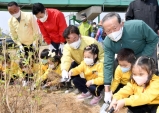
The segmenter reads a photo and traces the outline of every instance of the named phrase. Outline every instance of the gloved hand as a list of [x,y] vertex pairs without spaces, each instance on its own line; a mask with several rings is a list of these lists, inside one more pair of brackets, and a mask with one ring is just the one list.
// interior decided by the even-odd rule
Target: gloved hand
[[59,49],[63,55],[63,51],[64,43],[61,43],[59,47]]
[[64,70],[62,72],[62,79],[65,79],[66,82],[69,78],[69,76],[68,71]]
[[49,44],[49,50],[51,50],[49,51],[56,50],[55,47],[51,44]]
[[24,53],[24,48],[21,44],[19,47],[21,53]]
[[107,102],[109,102],[107,101],[111,102],[112,94],[111,90],[110,92],[105,92],[104,101]]

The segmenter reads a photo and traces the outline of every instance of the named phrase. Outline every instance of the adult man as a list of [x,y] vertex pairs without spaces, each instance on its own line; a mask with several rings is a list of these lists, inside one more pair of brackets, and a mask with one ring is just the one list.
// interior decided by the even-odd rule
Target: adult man
[[41,32],[45,41],[49,46],[49,48],[51,51],[54,50],[56,54],[61,54],[61,47],[63,47],[63,45],[65,41],[65,40],[62,35],[63,32],[67,26],[66,23],[65,18],[63,14],[63,13],[56,9],[45,9],[44,5],[40,3],[34,3],[32,9],[32,13],[37,17],[37,21]]
[[85,36],[80,36],[80,34],[79,30],[76,26],[70,25],[70,26],[66,28],[63,34],[64,38],[66,39],[67,43],[64,47],[63,51],[63,55],[61,60],[61,64],[62,76],[64,78],[68,78],[68,71],[72,68],[76,67],[77,66],[81,63],[82,60],[83,62],[83,52],[85,47],[91,44],[95,44],[98,45],[99,51],[99,59],[102,63],[104,59],[104,52],[102,46],[93,38]]
[[[132,1],[129,5],[128,9],[126,13],[126,20],[131,20],[135,19],[142,20],[147,24],[159,35],[159,10],[158,1],[156,0],[134,0],[136,1]],[[157,59],[157,47],[154,52],[155,53],[153,57],[156,61]],[[156,62],[156,70],[158,70],[158,62]],[[158,74],[158,71],[155,73]]]
[[129,5],[128,9],[126,13],[126,20],[131,20],[135,19],[142,20],[152,28],[155,32],[159,34],[159,10],[158,1],[156,0],[134,0],[136,1],[132,1]]
[[93,33],[92,25],[88,23],[90,22],[87,21],[87,17],[86,13],[81,13],[81,21],[82,21],[78,28],[79,28],[80,34],[83,36],[91,36],[92,31]]
[[104,74],[105,92],[105,96],[104,100],[107,101],[111,101],[111,93],[109,88],[111,88],[109,86],[111,83],[113,75],[113,66],[115,53],[118,53],[119,50],[123,48],[129,48],[133,50],[136,56],[137,57],[142,55],[147,56],[152,56],[153,54],[153,52],[158,42],[158,37],[156,33],[144,22],[140,20],[132,20],[124,22],[124,26],[122,23],[121,25],[121,19],[118,13],[108,13],[102,20],[102,24],[107,35],[107,36],[104,41]]
[[21,11],[20,8],[16,2],[11,2],[9,3],[8,4],[8,9],[9,13],[13,16],[9,19],[9,23],[10,33],[13,40],[19,47],[21,52],[25,52],[25,56],[28,56],[29,52],[28,54],[29,51],[33,51],[33,46],[36,47],[37,45],[37,44],[39,37],[38,33],[39,29],[38,31],[38,26],[36,20],[32,14],[24,12]]

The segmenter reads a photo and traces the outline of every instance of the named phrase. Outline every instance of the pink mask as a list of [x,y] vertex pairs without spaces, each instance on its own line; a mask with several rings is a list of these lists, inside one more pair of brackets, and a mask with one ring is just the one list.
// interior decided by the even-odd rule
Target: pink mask
[[146,83],[146,82],[148,78],[148,76],[133,76],[133,78],[138,85],[140,86]]

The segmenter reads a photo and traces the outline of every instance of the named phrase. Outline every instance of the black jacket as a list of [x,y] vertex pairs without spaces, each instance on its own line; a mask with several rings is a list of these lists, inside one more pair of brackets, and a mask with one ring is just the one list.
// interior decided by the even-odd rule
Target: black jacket
[[132,1],[129,6],[126,13],[126,20],[130,20],[137,19],[142,20],[146,23],[147,23],[156,33],[158,29],[159,31],[159,8],[157,0],[134,0],[136,1]]

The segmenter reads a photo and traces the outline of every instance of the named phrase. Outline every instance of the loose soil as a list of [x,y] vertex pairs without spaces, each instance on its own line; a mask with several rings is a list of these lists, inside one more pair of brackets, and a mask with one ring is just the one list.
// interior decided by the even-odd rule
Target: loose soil
[[[17,86],[10,86],[8,92],[9,102],[12,109],[14,112],[15,113],[56,113],[99,113],[100,109],[100,107],[103,103],[103,98],[102,100],[98,105],[94,106],[90,106],[89,103],[91,99],[83,100],[78,100],[76,95],[73,93],[69,93],[65,94],[63,90],[57,91],[48,92],[45,90],[36,90],[32,92],[30,92],[28,88],[21,87]],[[10,113],[6,107],[1,104],[0,105],[0,113]],[[126,113],[126,109],[122,109],[122,110],[117,113]],[[2,97],[2,91],[0,94],[0,97]],[[13,109],[17,108],[14,111]]]

